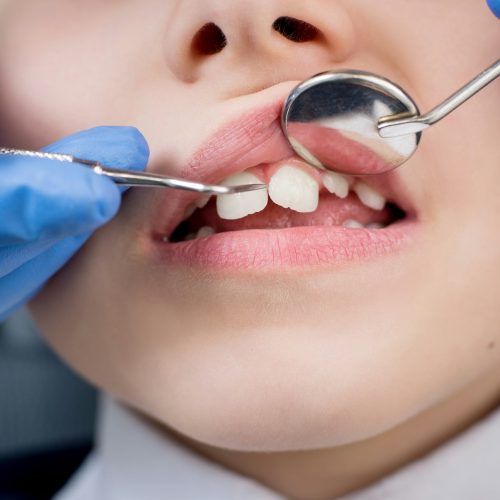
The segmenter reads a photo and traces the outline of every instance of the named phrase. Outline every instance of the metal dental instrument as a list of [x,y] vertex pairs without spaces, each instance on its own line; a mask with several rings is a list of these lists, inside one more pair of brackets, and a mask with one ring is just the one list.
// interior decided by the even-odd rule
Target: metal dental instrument
[[295,152],[306,161],[319,169],[354,175],[380,174],[403,164],[414,154],[420,142],[422,131],[446,116],[490,83],[500,76],[500,59],[430,112],[422,115],[412,98],[399,86],[387,79],[368,72],[351,70],[321,73],[299,84],[292,92],[285,103],[282,114],[282,128]]
[[464,103],[494,80],[500,76],[500,59],[440,104],[427,113],[417,117],[383,117],[379,122],[378,127],[380,135],[386,138],[393,137],[420,132],[441,120]]
[[144,187],[171,188],[195,192],[205,194],[212,194],[216,195],[227,194],[233,194],[267,188],[266,184],[254,184],[234,186],[226,186],[212,185],[166,176],[153,174],[145,172],[138,172],[122,169],[111,168],[104,166],[97,162],[77,158],[66,154],[50,153],[4,148],[0,147],[0,155],[23,156],[80,164],[91,168],[96,174],[106,176],[120,186],[133,187]]

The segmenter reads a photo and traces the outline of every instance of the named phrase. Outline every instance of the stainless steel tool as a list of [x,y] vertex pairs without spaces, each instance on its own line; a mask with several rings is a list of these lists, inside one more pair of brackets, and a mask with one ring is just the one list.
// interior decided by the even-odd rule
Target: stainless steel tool
[[456,109],[500,75],[500,59],[443,102],[426,114],[421,115],[413,99],[400,87],[386,78],[368,72],[351,70],[321,73],[299,84],[291,93],[285,103],[282,114],[282,127],[291,145],[299,156],[318,168],[356,175],[379,174],[390,170],[406,162],[415,152],[420,142],[422,131],[434,124]]
[[234,186],[223,186],[206,184],[174,177],[153,174],[145,172],[138,172],[129,170],[113,168],[101,165],[100,163],[84,159],[77,158],[71,155],[63,154],[5,148],[0,147],[0,155],[24,156],[80,164],[92,169],[96,174],[106,176],[120,186],[137,187],[172,188],[206,194],[212,194],[216,195],[240,193],[250,191],[267,188],[266,184],[254,184]]

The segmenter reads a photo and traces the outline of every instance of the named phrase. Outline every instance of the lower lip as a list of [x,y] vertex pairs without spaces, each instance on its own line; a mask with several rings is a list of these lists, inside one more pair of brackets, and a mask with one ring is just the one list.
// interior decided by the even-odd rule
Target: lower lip
[[176,243],[165,243],[155,239],[153,247],[154,257],[161,260],[163,264],[196,267],[205,269],[238,271],[255,270],[283,270],[310,267],[323,267],[376,259],[403,251],[414,242],[417,222],[410,219],[404,219],[382,229],[374,229],[362,228],[356,229],[333,226],[322,226],[300,227],[281,229],[249,230],[220,233],[200,239]]

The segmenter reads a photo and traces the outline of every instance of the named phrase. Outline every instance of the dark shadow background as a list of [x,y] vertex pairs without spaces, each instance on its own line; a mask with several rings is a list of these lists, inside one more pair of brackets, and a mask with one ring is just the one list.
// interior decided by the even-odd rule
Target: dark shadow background
[[0,500],[48,499],[63,486],[69,477],[78,467],[91,449],[95,419],[97,396],[95,390],[80,379],[56,358],[41,339],[27,313],[22,310],[0,325]]

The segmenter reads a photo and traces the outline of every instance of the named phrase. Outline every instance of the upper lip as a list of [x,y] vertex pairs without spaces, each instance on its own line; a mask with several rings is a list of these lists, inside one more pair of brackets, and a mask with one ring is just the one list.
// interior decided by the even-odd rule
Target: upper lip
[[[204,143],[190,158],[179,176],[186,179],[213,184],[221,181],[230,175],[260,164],[277,162],[296,156],[283,133],[280,119],[283,102],[296,83],[280,87],[285,91],[271,96],[267,102],[237,118],[230,121],[223,126]],[[158,224],[153,227],[155,233],[169,236],[183,219],[187,207],[200,196],[191,192],[169,190],[168,194],[160,197]],[[397,170],[374,176],[362,176],[363,181],[375,188],[389,200],[395,203],[408,214],[414,215],[414,208],[407,190]]]

